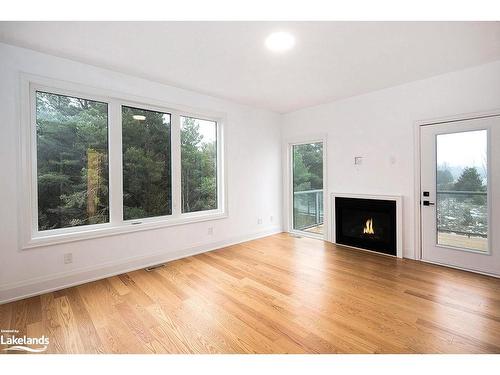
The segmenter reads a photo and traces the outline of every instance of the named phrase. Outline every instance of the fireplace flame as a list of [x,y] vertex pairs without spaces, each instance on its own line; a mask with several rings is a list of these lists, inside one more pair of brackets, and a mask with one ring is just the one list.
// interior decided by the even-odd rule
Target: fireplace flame
[[370,219],[366,221],[365,226],[363,230],[363,233],[366,234],[373,234],[375,233],[373,229],[373,220],[371,217]]

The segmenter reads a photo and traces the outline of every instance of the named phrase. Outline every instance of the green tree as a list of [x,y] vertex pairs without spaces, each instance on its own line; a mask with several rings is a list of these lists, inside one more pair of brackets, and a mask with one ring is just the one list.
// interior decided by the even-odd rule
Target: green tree
[[[53,94],[38,92],[36,104],[38,196],[38,217],[40,230],[109,222],[108,160],[108,109],[106,103]],[[170,114],[123,106],[122,111],[123,184],[124,219],[133,219],[172,214],[171,157]],[[182,212],[190,212],[217,209],[217,148],[215,123],[182,116],[183,122],[181,131],[182,199]],[[206,137],[208,131],[201,132],[199,127],[209,124],[214,135]]]
[[[196,119],[187,117],[182,117],[181,138],[181,190],[182,212],[190,212],[217,209],[217,159],[216,140],[205,139],[200,130],[200,121]],[[214,123],[213,126],[214,136],[216,129]]]
[[122,107],[122,114],[123,173],[123,194],[124,216],[125,220],[167,215],[171,214],[172,210],[171,197],[171,165],[170,116],[161,112],[145,110],[129,107]]
[[323,189],[323,150],[322,143],[314,143],[299,145],[293,147],[293,179],[294,191],[302,191],[319,189]]
[[480,175],[475,167],[466,167],[462,172],[456,183],[454,185],[454,190],[461,191],[485,191],[486,187],[483,184],[482,179]]
[[[460,176],[453,186],[454,190],[459,191],[468,191],[479,192],[486,191],[486,187],[483,183],[482,179],[480,175],[475,167],[466,167],[462,172]],[[486,205],[487,198],[483,195],[475,195],[471,197],[462,196],[457,199],[460,201],[469,201],[476,205]]]
[[108,221],[108,177],[107,144],[107,104],[99,102],[46,93],[38,92],[36,103],[38,202],[38,220],[39,230],[43,230],[104,222]]

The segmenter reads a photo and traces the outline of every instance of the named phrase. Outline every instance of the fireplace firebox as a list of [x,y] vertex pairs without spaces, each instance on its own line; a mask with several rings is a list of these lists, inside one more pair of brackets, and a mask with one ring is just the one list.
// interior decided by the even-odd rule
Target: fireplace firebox
[[337,196],[335,199],[335,231],[336,243],[374,251],[386,254],[397,255],[397,231],[396,202],[392,200],[350,198]]

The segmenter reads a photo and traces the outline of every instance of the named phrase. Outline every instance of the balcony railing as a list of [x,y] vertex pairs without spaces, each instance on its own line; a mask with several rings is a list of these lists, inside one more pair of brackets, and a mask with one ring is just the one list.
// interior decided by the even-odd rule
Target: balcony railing
[[[444,233],[453,233],[470,237],[487,237],[487,225],[480,225],[480,223],[487,223],[487,213],[486,202],[472,202],[466,198],[482,197],[486,197],[488,192],[480,191],[464,191],[438,190],[438,214],[443,217],[438,222],[438,231]],[[322,225],[324,220],[323,215],[323,189],[313,189],[315,190],[299,191],[293,193],[294,200],[293,201],[294,229],[299,230],[305,230]],[[473,209],[477,210],[475,221],[477,222],[470,225],[463,224],[460,216],[464,210]],[[455,216],[455,219],[446,219],[445,216]],[[452,204],[452,207],[445,207],[446,203]]]
[[[483,191],[465,191],[443,190],[437,190],[438,231],[444,233],[452,233],[469,237],[487,237],[487,200],[480,197],[487,197],[487,192]],[[464,213],[467,212],[470,214],[471,209],[475,211],[475,216],[472,223],[464,223]],[[453,217],[453,219],[448,218]]]
[[294,199],[293,198],[294,229],[299,230],[306,230],[323,224],[323,189],[313,189],[315,190],[299,191],[293,193]]
[[437,193],[439,195],[444,195],[442,194],[451,195],[479,196],[486,196],[487,194],[487,192],[483,191],[462,191],[444,190],[438,190]]

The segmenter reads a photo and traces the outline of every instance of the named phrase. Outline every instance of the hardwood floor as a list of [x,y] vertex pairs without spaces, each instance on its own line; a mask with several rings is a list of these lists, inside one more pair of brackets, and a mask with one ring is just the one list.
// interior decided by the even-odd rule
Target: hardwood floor
[[283,233],[172,262],[151,272],[141,270],[0,306],[0,329],[19,329],[19,335],[37,336],[44,334],[50,338],[49,353],[500,353],[500,280],[489,277],[408,260],[403,260],[340,247],[322,241],[304,238],[295,238]]

